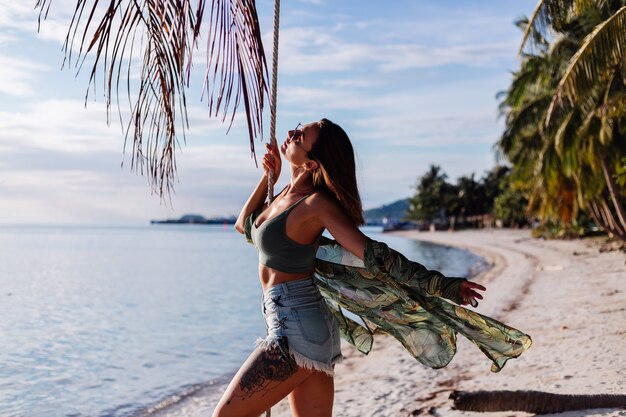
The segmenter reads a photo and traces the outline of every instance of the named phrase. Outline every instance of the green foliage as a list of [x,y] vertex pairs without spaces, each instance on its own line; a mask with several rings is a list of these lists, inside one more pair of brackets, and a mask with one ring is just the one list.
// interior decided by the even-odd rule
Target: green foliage
[[412,198],[408,213],[408,217],[412,219],[424,221],[430,221],[444,217],[450,191],[450,185],[446,182],[447,176],[439,166],[431,165],[428,171],[419,180],[416,186],[416,195]]
[[509,167],[500,165],[496,165],[492,170],[488,171],[482,181],[484,188],[485,199],[489,207],[493,207],[495,198],[504,190],[508,188],[509,177],[511,171]]
[[583,237],[587,235],[589,228],[583,226],[579,221],[575,221],[565,225],[557,221],[550,221],[546,223],[535,227],[532,232],[533,237],[548,239],[574,239]]
[[488,172],[478,181],[473,173],[468,176],[461,176],[454,184],[446,182],[447,176],[439,166],[432,165],[429,169],[418,181],[415,195],[410,199],[411,204],[407,214],[409,218],[428,223],[448,224],[453,222],[457,224],[462,223],[467,217],[484,215],[492,213],[495,199],[508,187],[510,171],[509,167],[497,166]]
[[621,159],[621,163],[616,170],[616,176],[615,178],[618,185],[623,188],[626,188],[626,157]]
[[[576,235],[580,229],[580,218],[590,215],[596,223],[612,233],[626,238],[626,225],[623,205],[626,178],[626,157],[626,34],[626,1],[556,0],[541,0],[529,20],[521,19],[517,24],[525,30],[522,48],[529,38],[533,47],[522,55],[520,67],[513,75],[513,80],[508,90],[500,95],[500,110],[505,119],[505,130],[496,146],[499,157],[506,159],[512,164],[510,184],[528,198],[527,212],[539,219],[548,235]],[[504,218],[507,204],[514,204],[513,200],[503,201],[510,196],[501,196],[498,205],[499,214]]]
[[515,191],[511,189],[507,189],[495,198],[493,213],[496,218],[502,221],[504,226],[512,227],[517,226],[521,226],[527,222],[526,208],[528,204],[528,200],[518,191]]
[[486,213],[487,210],[485,196],[485,187],[479,182],[474,179],[474,175],[473,173],[469,176],[463,176],[458,179],[456,187],[457,191],[456,200],[457,198],[460,209],[460,214],[467,216],[482,214]]

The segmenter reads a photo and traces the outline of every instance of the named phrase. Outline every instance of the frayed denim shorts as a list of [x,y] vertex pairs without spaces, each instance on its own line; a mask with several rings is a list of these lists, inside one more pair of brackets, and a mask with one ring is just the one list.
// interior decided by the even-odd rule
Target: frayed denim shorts
[[334,317],[327,306],[312,277],[274,285],[263,296],[263,305],[262,309],[267,329],[267,335],[265,339],[259,339],[256,344],[262,348],[287,346],[290,354],[300,367],[322,371],[331,376],[333,375],[333,365],[342,359],[340,347],[340,336],[338,327]]

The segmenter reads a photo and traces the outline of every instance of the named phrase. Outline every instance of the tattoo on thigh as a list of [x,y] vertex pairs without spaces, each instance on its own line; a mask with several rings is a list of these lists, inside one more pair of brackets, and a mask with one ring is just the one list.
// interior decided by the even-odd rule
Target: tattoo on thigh
[[286,380],[298,370],[298,366],[292,356],[289,355],[286,340],[281,339],[280,346],[271,347],[261,352],[259,356],[241,378],[239,385],[244,398],[249,398],[255,394],[270,389],[272,384],[279,383]]

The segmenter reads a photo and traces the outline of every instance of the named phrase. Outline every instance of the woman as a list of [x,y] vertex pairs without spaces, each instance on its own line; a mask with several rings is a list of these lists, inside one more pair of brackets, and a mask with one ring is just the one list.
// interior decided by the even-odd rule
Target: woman
[[[250,233],[253,242],[259,249],[259,274],[264,293],[263,311],[268,329],[268,335],[246,361],[232,380],[214,412],[213,417],[234,416],[257,416],[288,395],[293,416],[331,416],[333,401],[333,366],[341,357],[337,324],[315,284],[312,275],[315,268],[315,256],[322,232],[326,229],[342,247],[364,261],[367,239],[358,228],[364,222],[359,194],[357,189],[353,147],[342,128],[326,119],[291,130],[279,150],[269,145],[263,160],[264,173],[242,210],[234,228],[244,234],[246,221],[251,222]],[[279,193],[269,206],[264,205],[267,192],[267,176],[271,171],[277,180],[281,172],[281,154],[289,164],[291,176],[289,185]],[[464,280],[458,289],[464,302],[473,302],[483,297],[474,290],[485,290],[482,286]]]

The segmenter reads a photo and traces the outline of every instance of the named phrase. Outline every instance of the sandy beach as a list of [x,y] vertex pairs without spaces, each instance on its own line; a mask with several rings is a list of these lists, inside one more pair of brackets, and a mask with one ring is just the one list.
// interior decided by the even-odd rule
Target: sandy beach
[[[458,353],[449,366],[439,370],[429,369],[418,363],[391,337],[380,335],[376,338],[373,351],[366,357],[347,344],[343,346],[344,362],[336,367],[334,416],[471,416],[488,415],[494,417],[528,416],[533,414],[518,412],[477,413],[452,410],[451,391],[508,390],[533,390],[563,394],[626,394],[626,356],[623,351],[626,338],[626,255],[620,251],[605,251],[604,240],[598,239],[578,241],[551,241],[532,239],[528,230],[482,230],[455,232],[401,232],[405,237],[466,248],[484,257],[492,266],[474,279],[488,288],[484,299],[476,310],[524,331],[533,337],[533,346],[522,357],[510,360],[500,373],[490,373],[490,361],[472,344],[459,336]],[[209,415],[216,396],[211,395],[185,404],[168,416],[190,416]],[[596,409],[555,414],[569,417],[626,416],[626,409]],[[273,408],[273,416],[291,416],[286,399]]]
[[[423,415],[448,416],[527,416],[533,414],[506,412],[485,414],[451,410],[452,401],[448,398],[452,390],[534,390],[566,394],[626,394],[626,357],[623,350],[626,337],[626,255],[621,251],[601,252],[600,241],[548,241],[530,238],[530,231],[493,231],[436,232],[402,232],[406,237],[466,248],[486,258],[493,267],[476,277],[476,281],[486,285],[489,290],[477,310],[531,334],[534,346],[521,357],[509,361],[500,373],[489,372],[490,362],[476,347],[460,336],[458,346],[458,353],[449,366],[440,370],[429,369],[414,361],[392,337],[378,337],[373,351],[366,357],[347,345],[344,349],[345,360],[336,369],[336,391],[334,416],[400,416]],[[626,410],[598,409],[557,414],[561,416],[626,416]],[[273,416],[290,416],[287,405],[282,403],[273,410]]]

